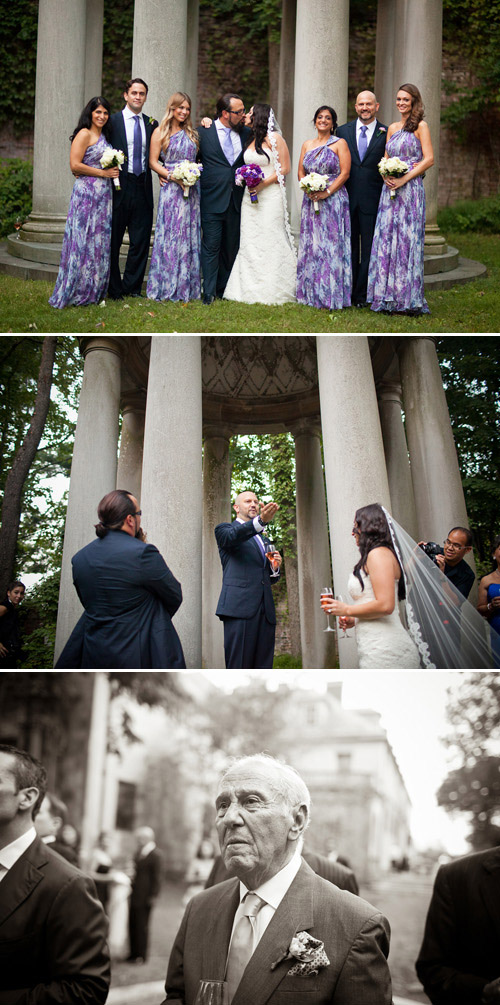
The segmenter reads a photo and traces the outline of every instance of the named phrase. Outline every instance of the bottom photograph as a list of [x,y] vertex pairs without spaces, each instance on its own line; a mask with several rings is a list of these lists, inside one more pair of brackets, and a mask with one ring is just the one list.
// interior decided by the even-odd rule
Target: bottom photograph
[[190,1005],[329,1005],[475,1005],[500,1002],[500,677],[490,672],[220,671],[205,672],[16,672],[0,674],[0,1004],[158,1005],[172,1000]]

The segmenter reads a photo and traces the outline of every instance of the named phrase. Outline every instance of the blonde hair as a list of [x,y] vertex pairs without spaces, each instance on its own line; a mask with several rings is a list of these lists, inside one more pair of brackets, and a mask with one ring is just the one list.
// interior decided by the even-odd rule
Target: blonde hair
[[192,141],[196,144],[196,148],[198,148],[199,143],[197,134],[193,128],[191,120],[191,111],[192,103],[189,95],[183,92],[175,92],[168,100],[166,111],[159,125],[160,133],[160,146],[162,151],[166,153],[172,134],[173,111],[177,108],[186,100],[190,107],[190,113],[182,127]]

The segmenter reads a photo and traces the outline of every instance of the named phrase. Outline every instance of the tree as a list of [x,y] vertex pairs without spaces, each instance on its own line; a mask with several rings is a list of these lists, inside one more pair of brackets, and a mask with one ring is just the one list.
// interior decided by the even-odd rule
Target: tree
[[282,712],[283,696],[281,692],[269,692],[262,682],[256,682],[250,686],[237,688],[232,694],[225,696],[222,703],[219,692],[210,694],[204,704],[204,712],[207,718],[207,728],[211,738],[213,750],[222,751],[227,758],[247,755],[261,751],[276,754],[276,738],[284,725]]

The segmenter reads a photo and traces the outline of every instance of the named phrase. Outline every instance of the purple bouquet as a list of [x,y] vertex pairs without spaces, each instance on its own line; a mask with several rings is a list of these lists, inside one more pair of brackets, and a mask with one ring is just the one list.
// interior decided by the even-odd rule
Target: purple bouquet
[[258,198],[257,193],[253,190],[264,180],[265,176],[263,171],[258,164],[248,164],[237,169],[235,173],[235,181],[236,185],[241,186],[246,185],[249,190],[250,198],[252,203],[258,203]]

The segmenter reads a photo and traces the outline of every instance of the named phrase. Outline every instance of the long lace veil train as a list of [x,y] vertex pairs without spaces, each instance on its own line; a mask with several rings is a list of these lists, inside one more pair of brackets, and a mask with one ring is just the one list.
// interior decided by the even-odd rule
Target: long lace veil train
[[281,134],[281,130],[276,120],[272,107],[269,112],[267,129],[267,133],[271,146],[273,162],[275,169],[280,189],[283,207],[283,216],[285,229],[290,246],[296,256],[297,252],[291,231],[289,219],[286,192],[285,181],[278,152],[275,133]]

